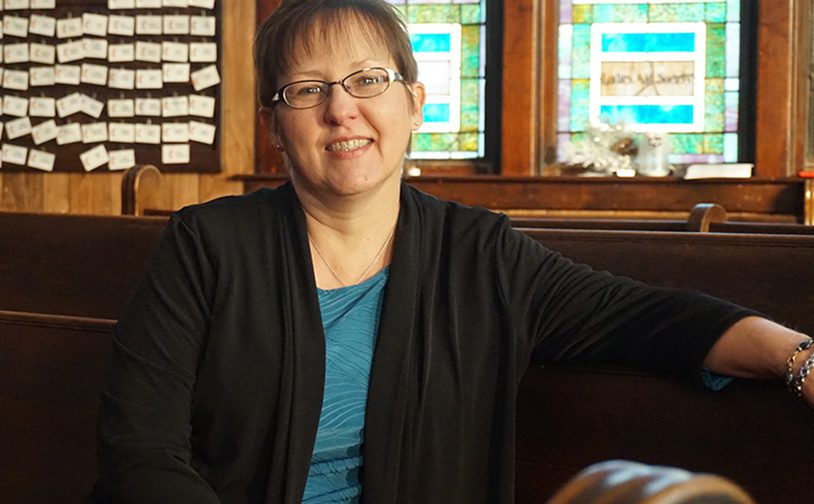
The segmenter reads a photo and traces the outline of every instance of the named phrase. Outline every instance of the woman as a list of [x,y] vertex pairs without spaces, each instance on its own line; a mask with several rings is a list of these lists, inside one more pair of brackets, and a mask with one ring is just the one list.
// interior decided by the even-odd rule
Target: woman
[[[402,184],[401,169],[412,131],[421,126],[424,95],[404,27],[391,6],[381,0],[286,0],[259,31],[255,49],[263,117],[290,167],[290,185],[188,208],[174,215],[144,278],[115,329],[113,358],[106,374],[100,419],[101,473],[96,494],[115,502],[189,502],[226,503],[363,501],[368,502],[513,502],[514,412],[517,385],[532,356],[541,361],[607,362],[659,369],[699,381],[703,369],[732,376],[782,377],[788,358],[807,337],[761,318],[747,309],[697,294],[653,288],[576,265],[513,230],[505,216],[438,200]],[[796,374],[813,350],[801,349],[793,365]],[[814,401],[814,386],[802,386],[807,401]]]

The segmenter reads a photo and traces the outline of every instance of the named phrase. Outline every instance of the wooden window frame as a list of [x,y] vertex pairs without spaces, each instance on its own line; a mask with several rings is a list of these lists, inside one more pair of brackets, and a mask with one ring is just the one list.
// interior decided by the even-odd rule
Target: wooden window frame
[[[557,40],[559,17],[559,2],[555,0],[514,0],[506,3],[504,21],[504,59],[502,157],[502,174],[520,176],[557,174],[554,161],[557,138]],[[756,177],[793,177],[804,165],[806,129],[808,112],[807,97],[807,66],[803,65],[802,57],[807,61],[808,22],[811,18],[811,2],[807,0],[771,0],[757,3],[757,90],[754,102],[754,156]]]

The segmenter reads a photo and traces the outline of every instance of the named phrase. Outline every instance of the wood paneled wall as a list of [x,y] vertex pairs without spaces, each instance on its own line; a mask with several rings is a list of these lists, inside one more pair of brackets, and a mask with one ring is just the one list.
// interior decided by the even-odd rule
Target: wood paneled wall
[[[234,175],[254,173],[255,147],[254,139],[255,117],[253,64],[250,56],[254,31],[256,12],[255,0],[229,0],[222,3],[222,82],[220,90],[221,122],[219,130],[222,172],[215,174],[164,174],[157,203],[162,208],[173,209],[228,194],[242,193],[242,184],[228,179]],[[121,207],[121,186],[122,173],[20,173],[4,172],[0,168],[0,210],[13,211],[100,214],[119,214]]]

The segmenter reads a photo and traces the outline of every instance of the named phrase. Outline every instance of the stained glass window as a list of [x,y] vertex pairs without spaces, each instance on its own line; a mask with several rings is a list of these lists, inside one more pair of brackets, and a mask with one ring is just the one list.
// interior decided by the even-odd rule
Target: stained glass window
[[565,145],[584,138],[587,127],[603,124],[623,124],[637,132],[668,133],[672,147],[671,163],[738,162],[738,118],[740,83],[740,0],[560,0],[558,91],[558,152],[566,152]]
[[483,157],[485,149],[485,69],[486,0],[388,0],[400,10],[407,21],[414,53],[418,64],[418,79],[426,85],[427,99],[424,108],[424,125],[414,134],[411,159],[462,159]]

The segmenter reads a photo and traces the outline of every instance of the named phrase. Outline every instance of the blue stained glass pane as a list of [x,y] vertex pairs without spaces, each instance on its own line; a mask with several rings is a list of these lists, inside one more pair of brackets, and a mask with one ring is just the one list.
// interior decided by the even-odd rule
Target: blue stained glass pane
[[450,108],[448,104],[438,103],[430,103],[424,105],[423,110],[424,118],[425,122],[436,122],[441,123],[450,121]]
[[602,34],[602,52],[695,52],[695,33],[620,33],[616,34]]
[[665,105],[604,105],[600,107],[600,114],[604,122],[613,124],[622,122],[626,123],[647,124],[691,124],[693,121],[693,115],[694,109],[693,105],[679,105],[675,106]]
[[451,49],[451,39],[449,34],[441,33],[434,34],[431,33],[427,34],[411,34],[410,37],[414,52],[449,52]]

